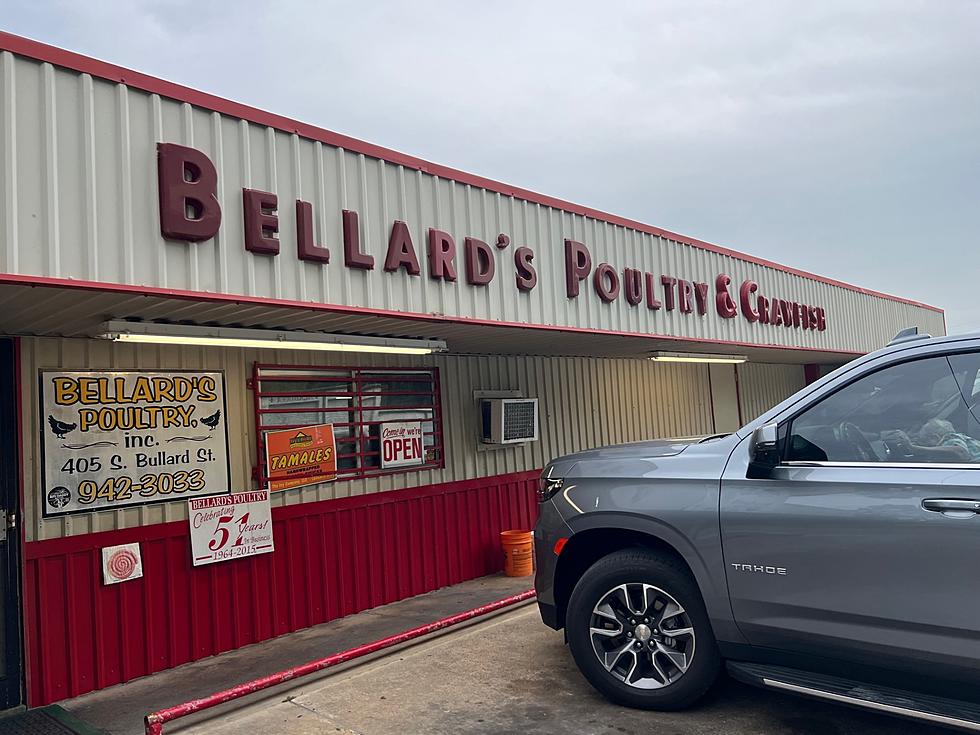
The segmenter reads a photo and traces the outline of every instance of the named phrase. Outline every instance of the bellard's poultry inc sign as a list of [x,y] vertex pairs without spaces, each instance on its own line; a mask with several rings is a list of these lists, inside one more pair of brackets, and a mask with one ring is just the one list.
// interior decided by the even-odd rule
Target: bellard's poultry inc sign
[[45,370],[40,373],[40,413],[44,515],[49,516],[228,493],[230,480],[223,372],[217,371],[75,371]]
[[[588,244],[572,239],[564,239],[564,272],[566,297],[579,299],[583,282],[590,282],[596,296],[605,304],[624,303],[630,308],[703,316],[712,313],[725,320],[740,318],[759,325],[824,332],[828,327],[825,307],[787,298],[785,294],[765,294],[753,279],[737,279],[720,272],[705,280],[682,274],[656,273],[634,268],[627,264],[594,263]],[[172,143],[158,143],[158,184],[161,233],[165,239],[193,243],[215,238],[223,221],[218,196],[218,172],[208,155],[197,149]],[[510,249],[511,237],[500,232],[491,244],[477,237],[465,236],[460,254],[453,234],[430,226],[423,252],[429,279],[455,283],[461,274],[471,287],[487,287],[496,277],[498,252],[508,252],[513,260],[514,283],[518,292],[528,293],[539,284],[534,249],[526,243]],[[244,250],[261,257],[279,257],[282,243],[280,205],[276,193],[245,187],[242,191]],[[384,271],[419,278],[423,272],[420,257],[407,222],[393,220],[382,264]],[[313,204],[297,198],[295,204],[293,245],[298,260],[326,267],[332,262],[330,247],[315,241]],[[358,211],[342,209],[342,266],[367,271],[376,268],[376,258],[361,240]]]

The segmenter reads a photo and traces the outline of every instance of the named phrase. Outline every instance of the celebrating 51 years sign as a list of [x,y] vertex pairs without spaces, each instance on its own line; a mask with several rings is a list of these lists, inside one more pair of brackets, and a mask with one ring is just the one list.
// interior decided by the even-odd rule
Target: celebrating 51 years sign
[[217,497],[190,499],[188,516],[190,529],[193,565],[197,566],[275,551],[269,491],[264,489]]
[[44,510],[45,516],[92,511],[146,503],[227,493],[230,489],[223,373],[199,371],[42,371],[40,375]]

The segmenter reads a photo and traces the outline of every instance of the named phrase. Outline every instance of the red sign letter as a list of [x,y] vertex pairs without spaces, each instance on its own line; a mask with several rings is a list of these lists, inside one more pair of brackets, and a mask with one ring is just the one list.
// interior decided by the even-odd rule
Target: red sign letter
[[468,283],[474,285],[486,285],[491,282],[495,273],[494,255],[488,244],[476,238],[468,237],[464,240],[465,268]]
[[605,303],[609,303],[615,300],[618,296],[620,292],[620,284],[619,277],[615,269],[607,263],[602,263],[596,268],[594,276],[594,286],[596,291],[599,296]]
[[718,314],[722,317],[727,319],[736,317],[737,309],[727,286],[731,283],[731,278],[726,274],[719,274],[716,279],[716,309]]
[[374,257],[365,253],[360,250],[359,227],[358,215],[356,211],[344,210],[342,212],[345,265],[349,267],[370,270],[374,269]]
[[692,311],[691,299],[693,292],[693,288],[691,283],[684,279],[678,279],[679,308],[682,313],[691,313]]
[[659,310],[663,304],[656,298],[655,291],[655,277],[653,273],[646,272],[645,276],[646,286],[646,301],[648,309],[653,310]]
[[297,255],[299,259],[314,262],[329,263],[329,249],[315,244],[314,235],[312,206],[308,201],[296,200]]
[[700,315],[705,315],[707,310],[707,304],[708,284],[701,282],[694,282],[694,293],[697,310]]
[[522,246],[515,249],[515,266],[517,271],[516,280],[517,288],[522,291],[530,291],[536,286],[537,280],[537,276],[536,271],[531,262],[534,256],[533,252],[530,247]]
[[434,279],[442,279],[452,282],[456,281],[457,276],[454,261],[456,249],[455,242],[451,235],[438,229],[430,228],[429,233],[429,267],[430,277]]
[[279,242],[275,235],[278,231],[278,218],[275,213],[277,208],[277,196],[271,193],[252,189],[243,189],[244,230],[245,240],[245,248],[249,251],[260,254],[276,256],[279,252]]
[[592,264],[591,256],[587,247],[583,244],[573,240],[565,239],[565,248],[566,292],[569,298],[577,297],[579,293],[579,282],[587,277],[591,270]]
[[826,318],[825,309],[822,307],[817,307],[815,311],[816,313],[816,322],[818,331],[825,331],[827,327],[826,322]]
[[393,272],[402,267],[411,275],[416,276],[420,275],[420,267],[408,227],[405,222],[396,220],[392,226],[384,268],[385,271]]
[[643,297],[643,277],[641,271],[635,269],[627,268],[624,271],[624,277],[625,297],[627,302],[633,306],[639,304]]
[[159,143],[158,148],[158,179],[161,234],[167,239],[184,240],[194,242],[210,239],[218,232],[221,220],[221,211],[216,197],[217,185],[217,172],[209,158],[199,150],[171,143]]
[[758,285],[754,282],[750,280],[745,280],[741,285],[739,290],[742,312],[746,319],[751,322],[759,321],[760,317],[760,312],[766,311],[760,302],[760,307],[758,311],[753,309],[750,298],[750,295],[758,290]]
[[674,288],[678,282],[676,278],[662,274],[661,279],[661,283],[664,288],[664,306],[667,311],[672,311],[675,307],[675,301]]

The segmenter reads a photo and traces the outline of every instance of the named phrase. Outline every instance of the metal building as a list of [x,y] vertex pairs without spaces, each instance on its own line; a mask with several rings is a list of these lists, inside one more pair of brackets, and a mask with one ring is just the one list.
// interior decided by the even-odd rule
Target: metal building
[[[810,274],[681,235],[455,170],[32,41],[0,33],[0,436],[0,499],[6,518],[2,575],[5,637],[0,708],[53,702],[500,569],[499,531],[534,523],[536,472],[553,456],[597,444],[732,431],[834,365],[881,346],[904,326],[944,333],[941,309]],[[313,462],[312,447],[322,448],[315,465],[277,470],[275,456]]]

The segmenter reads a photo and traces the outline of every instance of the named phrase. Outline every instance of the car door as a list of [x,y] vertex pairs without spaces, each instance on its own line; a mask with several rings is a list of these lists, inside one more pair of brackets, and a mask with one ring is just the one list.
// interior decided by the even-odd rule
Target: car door
[[[938,675],[950,667],[976,670],[980,655],[980,456],[980,423],[973,393],[980,369],[980,353],[970,352],[898,361],[876,369],[778,417],[782,460],[767,479],[746,479],[749,437],[738,446],[722,479],[721,522],[727,576],[734,616],[745,637],[754,645],[890,668],[908,668]],[[955,430],[938,439],[934,435],[938,420]]]

